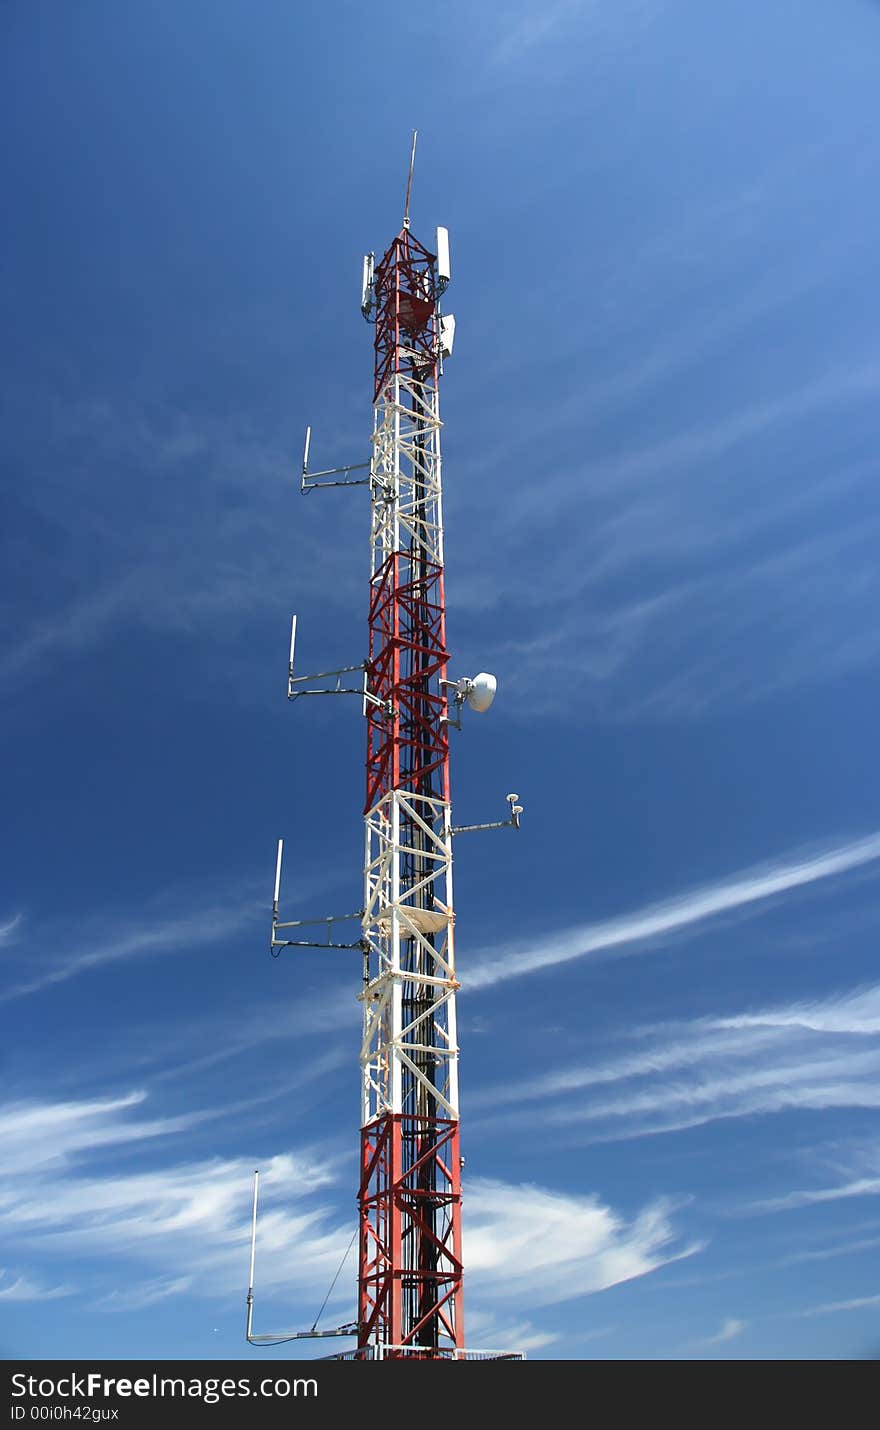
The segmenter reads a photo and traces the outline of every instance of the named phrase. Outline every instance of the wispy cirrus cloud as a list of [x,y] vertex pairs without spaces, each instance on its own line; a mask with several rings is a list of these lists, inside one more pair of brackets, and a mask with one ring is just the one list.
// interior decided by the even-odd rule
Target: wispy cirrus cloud
[[741,1209],[741,1215],[757,1215],[794,1210],[805,1207],[816,1206],[859,1197],[880,1195],[880,1175],[874,1176],[860,1176],[835,1186],[810,1189],[799,1189],[781,1196],[754,1202]]
[[[858,1255],[866,1251],[874,1251],[880,1244],[880,1237],[871,1236],[841,1241],[837,1240],[817,1247],[812,1245],[760,1263],[737,1260],[734,1265],[729,1265],[724,1270],[664,1279],[664,1289],[671,1290],[692,1287],[744,1278],[756,1278],[767,1271],[777,1272],[801,1265],[815,1264]],[[869,1229],[876,1226],[877,1222],[869,1222],[860,1229]],[[733,1214],[739,1214],[739,1208]]]
[[[16,512],[19,546],[33,564],[52,551],[54,577],[51,595],[40,592],[15,612],[16,639],[0,655],[0,695],[14,694],[27,682],[44,677],[60,652],[71,658],[145,630],[181,634],[204,633],[223,621],[226,660],[237,652],[228,634],[260,611],[270,620],[285,595],[278,533],[289,527],[285,561],[295,552],[298,589],[319,588],[325,602],[354,592],[355,572],[341,554],[308,539],[301,525],[291,525],[287,506],[293,462],[279,434],[267,438],[247,415],[196,411],[168,401],[136,400],[123,394],[83,395],[72,401],[50,391],[20,389],[6,395],[27,433],[29,458],[40,462],[40,476]],[[119,466],[148,483],[154,499],[131,519],[131,491],[118,483]],[[257,483],[261,499],[251,500]]]
[[620,46],[630,43],[640,27],[656,16],[660,8],[656,0],[620,0],[611,6],[601,0],[549,0],[543,4],[535,4],[533,0],[519,0],[518,4],[496,12],[504,27],[500,34],[496,34],[487,52],[487,62],[490,69],[508,70],[522,63],[533,62],[536,52],[546,59],[548,51],[569,65],[587,50],[593,62],[610,59]]
[[587,957],[602,954],[622,954],[654,948],[671,937],[726,914],[752,908],[777,897],[876,863],[880,857],[880,834],[874,833],[864,838],[811,855],[757,867],[658,904],[599,923],[583,924],[560,932],[543,941],[487,951],[477,958],[467,980],[467,989],[477,991],[511,979]]
[[[143,908],[134,924],[124,911],[105,910],[91,918],[83,918],[72,943],[66,924],[61,931],[47,921],[35,933],[36,942],[63,946],[64,954],[31,961],[27,978],[0,986],[0,1003],[36,994],[116,963],[133,961],[218,944],[248,926],[266,929],[265,892],[269,879],[269,866],[264,880],[245,879],[187,896],[185,911],[181,908],[181,891],[168,892]],[[299,875],[298,893],[303,899],[320,893],[338,883],[336,871],[312,869]]]
[[[59,1103],[40,1101],[0,1108],[0,1129],[8,1154],[7,1175],[0,1198],[0,1223],[7,1246],[15,1243],[23,1255],[48,1258],[56,1267],[65,1256],[97,1258],[96,1285],[103,1290],[105,1308],[123,1310],[190,1290],[212,1295],[242,1283],[249,1237],[249,1193],[255,1156],[176,1161],[165,1152],[165,1165],[122,1169],[121,1154],[126,1147],[145,1149],[160,1139],[185,1134],[199,1117],[218,1117],[220,1109],[192,1115],[144,1117],[146,1095],[139,1091],[99,1100]],[[327,1284],[346,1243],[332,1211],[312,1200],[334,1184],[339,1171],[330,1159],[307,1152],[281,1152],[261,1158],[264,1213],[261,1219],[262,1283],[268,1290],[286,1282],[314,1293]],[[149,1267],[154,1275],[145,1283],[132,1274],[139,1267]],[[115,1274],[122,1284],[106,1284]]]
[[99,931],[87,947],[69,952],[61,959],[49,964],[22,981],[13,983],[0,991],[0,1003],[42,992],[76,977],[117,962],[202,946],[228,936],[256,918],[257,902],[252,895],[224,900],[221,905],[205,912],[143,922],[127,933]]
[[49,1285],[24,1275],[16,1275],[5,1268],[0,1268],[0,1301],[43,1301],[59,1299],[74,1294],[74,1287],[67,1285]]
[[13,941],[18,929],[22,923],[23,917],[22,913],[18,913],[10,919],[0,925],[0,945]]
[[[880,530],[870,495],[872,465],[863,453],[880,369],[870,361],[810,376],[770,397],[757,391],[730,411],[695,417],[649,442],[634,443],[630,432],[640,430],[623,402],[617,439],[589,438],[590,460],[569,452],[538,480],[496,497],[498,538],[507,560],[500,571],[472,558],[450,584],[451,595],[476,610],[496,604],[517,634],[497,645],[493,657],[507,677],[521,719],[543,714],[564,718],[584,703],[600,721],[693,718],[867,667],[880,653],[880,637],[871,616],[880,594],[874,553]],[[598,422],[591,389],[576,391],[545,414],[553,432],[568,422]],[[781,448],[797,455],[798,482],[769,480]],[[629,377],[634,388],[652,377],[642,364]],[[554,562],[535,562],[535,545],[554,551]],[[625,395],[627,376],[622,373],[610,394]],[[813,433],[822,462],[810,452]],[[734,475],[739,499],[730,501]]]
[[[817,1182],[822,1178],[819,1185],[799,1187],[781,1195],[750,1201],[734,1209],[733,1214],[742,1217],[771,1215],[866,1197],[880,1196],[880,1151],[874,1138],[821,1144],[815,1148],[812,1160],[817,1169]],[[858,1243],[844,1242],[839,1254],[858,1249]],[[828,1172],[834,1173],[835,1180],[829,1185]],[[875,1221],[861,1229],[868,1230],[877,1226]],[[873,990],[875,999],[880,998],[880,988]],[[822,1259],[821,1252],[817,1252],[812,1259]],[[874,1241],[870,1237],[865,1244],[866,1249]],[[852,1105],[859,1105],[854,1097]],[[872,1105],[866,1101],[861,1105]]]
[[703,1340],[701,1344],[708,1346],[723,1344],[732,1341],[742,1334],[748,1324],[745,1320],[734,1318],[726,1318],[719,1331],[714,1335]]
[[[189,1130],[204,1114],[197,1113],[131,1122],[125,1114],[145,1103],[147,1094],[140,1089],[115,1097],[57,1102],[48,1102],[37,1099],[6,1104],[0,1107],[0,1138],[4,1139],[4,1159],[7,1172],[24,1175],[51,1167],[66,1168],[84,1151],[94,1152],[105,1146],[119,1147],[127,1142],[141,1142]],[[6,1204],[0,1192],[0,1209]]]
[[521,1297],[536,1306],[564,1302],[647,1274],[672,1261],[691,1256],[703,1248],[704,1242],[682,1243],[672,1218],[680,1206],[664,1198],[654,1201],[629,1223],[595,1197],[559,1193],[535,1186],[512,1185],[489,1179],[478,1179],[467,1186],[468,1215],[464,1239],[470,1281],[485,1295]]
[[[66,1257],[92,1261],[90,1295],[98,1294],[100,1308],[121,1313],[185,1295],[214,1299],[240,1291],[247,1266],[253,1166],[261,1167],[261,1207],[258,1225],[256,1283],[259,1301],[283,1298],[297,1315],[314,1310],[352,1240],[351,1216],[338,1210],[340,1163],[308,1149],[218,1157],[201,1161],[175,1159],[164,1151],[162,1165],[125,1167],[103,1155],[106,1149],[153,1143],[160,1134],[186,1133],[186,1121],[159,1116],[147,1119],[143,1094],[127,1094],[92,1102],[31,1104],[0,1108],[0,1132],[10,1153],[9,1173],[0,1196],[0,1232],[19,1254],[60,1266]],[[512,1326],[506,1313],[511,1293],[522,1293],[535,1308],[562,1302],[650,1274],[670,1261],[693,1255],[702,1244],[683,1237],[676,1221],[683,1204],[658,1197],[628,1219],[597,1197],[477,1178],[469,1183],[466,1245],[471,1293],[485,1333],[524,1338],[535,1348],[553,1339],[539,1325]],[[351,1276],[330,1305],[342,1314],[354,1295]],[[41,1134],[45,1145],[41,1158],[32,1157]]]
[[172,1297],[181,1295],[190,1290],[192,1283],[192,1276],[161,1276],[154,1279],[136,1283],[126,1288],[113,1290],[98,1300],[96,1304],[98,1309],[110,1312],[125,1312],[142,1309],[159,1303]]
[[[740,446],[764,437],[774,428],[816,413],[819,408],[835,409],[854,402],[873,400],[880,389],[880,365],[869,363],[859,368],[830,372],[772,398],[750,403],[739,410],[636,450],[626,450],[614,461],[602,464],[601,484],[616,492],[628,484],[640,486],[668,471],[681,470],[723,455]],[[546,508],[547,498],[570,496],[571,474],[567,473],[536,488],[526,488],[505,512],[505,521],[534,517]]]
[[511,17],[508,11],[508,29],[498,40],[490,55],[490,64],[505,66],[528,56],[537,47],[559,37],[560,33],[586,11],[596,9],[593,0],[551,0],[551,3],[536,6],[529,0],[525,6],[519,6],[519,13]]
[[[719,1064],[716,1077],[708,1076],[704,1065],[696,1064],[685,1077],[622,1091],[602,1100],[583,1100],[578,1107],[557,1108],[545,1114],[545,1126],[565,1129],[568,1137],[582,1141],[613,1141],[685,1131],[721,1120],[767,1115],[800,1109],[880,1108],[877,1080],[880,1069],[880,1048],[869,1053],[824,1055],[805,1050],[756,1069],[744,1062],[729,1068]],[[865,1179],[837,1195],[867,1194],[880,1188],[876,1180]]]
[[[880,1108],[880,1021],[880,988],[877,984],[822,1001],[779,1007],[741,1017],[704,1018],[636,1030],[640,1048],[597,1062],[554,1069],[537,1077],[483,1090],[476,1098],[477,1114],[492,1108],[491,1125],[497,1132],[522,1113],[507,1114],[498,1110],[537,1102],[547,1104],[540,1120],[546,1129],[564,1128],[566,1137],[589,1141],[610,1141],[682,1131],[723,1119],[764,1116],[796,1109]],[[880,1191],[875,1166],[854,1170],[848,1181],[834,1188],[799,1192],[737,1210],[737,1214],[755,1214]]]
[[752,1012],[731,1015],[714,1020],[713,1026],[719,1030],[750,1033],[765,1030],[772,1034],[803,1031],[824,1034],[880,1035],[880,985],[867,985],[819,999],[804,1000]]
[[9,646],[0,661],[0,687],[13,688],[61,651],[78,653],[98,645],[113,629],[143,617],[146,591],[136,575],[129,572],[108,581],[100,588],[75,597],[34,623],[15,643]]
[[557,1332],[539,1330],[530,1320],[514,1320],[499,1306],[495,1311],[486,1307],[473,1309],[469,1303],[467,1315],[467,1337],[470,1345],[488,1349],[504,1350],[509,1349],[527,1353],[542,1349],[561,1339]]
[[880,1294],[821,1304],[788,1314],[796,1318],[808,1318],[871,1308],[880,1308]]
[[[525,633],[498,645],[494,663],[510,671],[506,686],[516,699],[516,718],[531,721],[540,715],[564,718],[585,704],[595,719],[610,723],[698,719],[710,712],[754,704],[806,684],[816,684],[870,666],[880,651],[880,636],[868,617],[877,591],[877,575],[870,562],[880,526],[871,516],[844,531],[798,541],[786,534],[772,558],[746,552],[715,553],[716,569],[686,574],[688,555],[684,550],[668,580],[646,579],[638,599],[624,598],[616,591],[587,593],[577,565],[561,561],[550,591],[564,604],[562,616],[554,615],[550,631],[545,610],[517,612],[516,627]],[[632,546],[626,555],[616,552],[625,566],[636,564],[640,545],[647,564],[658,556],[657,530],[667,525],[680,546],[686,542],[675,514],[649,511],[654,503],[646,502],[637,523],[643,530],[621,538]],[[610,565],[621,534],[610,533],[603,561]],[[828,580],[829,597],[823,601],[822,582]]]

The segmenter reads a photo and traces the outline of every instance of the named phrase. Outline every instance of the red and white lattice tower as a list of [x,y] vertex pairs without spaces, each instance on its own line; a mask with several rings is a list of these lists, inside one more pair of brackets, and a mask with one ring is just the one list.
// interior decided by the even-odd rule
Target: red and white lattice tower
[[449,754],[444,575],[439,401],[440,330],[436,257],[415,238],[406,219],[374,273],[375,361],[368,686],[384,705],[368,706],[364,927],[367,967],[363,1004],[359,1307],[360,1345],[425,1347],[428,1353],[463,1348],[460,1157]]
[[[306,431],[302,489],[368,485],[372,504],[368,659],[359,665],[311,676],[294,676],[295,617],[291,633],[288,696],[359,694],[367,723],[364,901],[360,917],[361,937],[354,943],[321,943],[321,947],[360,949],[363,956],[362,1110],[360,1144],[358,1317],[356,1325],[278,1337],[251,1335],[257,1186],[255,1181],[247,1338],[254,1344],[267,1344],[308,1335],[358,1334],[354,1358],[460,1358],[501,1353],[465,1351],[462,1297],[461,1199],[453,880],[453,837],[467,830],[518,827],[522,806],[509,794],[510,818],[486,824],[452,827],[448,729],[460,726],[463,707],[484,711],[494,699],[495,678],[483,672],[472,679],[447,680],[439,394],[442,361],[451,352],[455,320],[441,316],[439,302],[449,280],[448,236],[438,228],[435,253],[423,246],[409,229],[409,186],[403,226],[377,266],[371,254],[364,261],[362,312],[375,326],[373,451],[369,462],[309,474],[310,428]],[[282,846],[279,840],[270,948],[317,946],[277,934],[321,920],[277,920]],[[361,684],[342,680],[357,671]]]

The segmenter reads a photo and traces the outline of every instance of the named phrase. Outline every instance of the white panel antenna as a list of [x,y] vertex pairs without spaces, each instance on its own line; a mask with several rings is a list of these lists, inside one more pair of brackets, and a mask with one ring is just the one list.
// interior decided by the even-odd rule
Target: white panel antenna
[[438,227],[436,231],[437,271],[438,286],[441,292],[448,286],[451,276],[448,228]]
[[455,330],[455,316],[450,314],[440,317],[440,350],[442,358],[451,356],[453,349]]

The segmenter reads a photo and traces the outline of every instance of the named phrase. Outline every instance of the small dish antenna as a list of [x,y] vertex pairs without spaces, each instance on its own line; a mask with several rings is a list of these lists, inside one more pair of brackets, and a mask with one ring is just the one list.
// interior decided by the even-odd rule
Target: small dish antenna
[[471,679],[466,678],[458,683],[462,698],[476,713],[485,713],[492,706],[497,690],[497,681],[495,676],[487,672],[481,672]]
[[461,728],[461,713],[465,703],[477,713],[485,713],[492,706],[497,690],[497,679],[492,673],[481,672],[471,678],[465,677],[455,681],[441,680],[441,687],[447,687],[453,692],[452,699],[455,712],[448,715],[448,723],[456,728]]

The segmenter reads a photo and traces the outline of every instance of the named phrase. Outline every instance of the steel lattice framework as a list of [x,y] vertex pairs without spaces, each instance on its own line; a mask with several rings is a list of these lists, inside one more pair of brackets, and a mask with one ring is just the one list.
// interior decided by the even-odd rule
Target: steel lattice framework
[[416,240],[405,222],[375,271],[375,362],[368,685],[380,702],[368,705],[365,820],[366,840],[363,934],[366,951],[363,1003],[361,1174],[360,1184],[359,1349],[363,1354],[445,1356],[463,1350],[460,1162],[449,760],[445,621],[439,396],[440,339],[435,257]]
[[[360,695],[367,726],[363,910],[319,920],[278,918],[283,840],[278,840],[270,950],[320,948],[359,950],[363,958],[362,1118],[360,1140],[358,1321],[329,1330],[254,1334],[253,1295],[259,1173],[254,1178],[247,1340],[254,1346],[356,1332],[358,1345],[345,1359],[522,1359],[516,1352],[466,1350],[463,1342],[461,1200],[452,848],[454,836],[469,831],[517,827],[524,808],[508,793],[509,819],[453,827],[450,806],[449,728],[459,728],[464,704],[484,712],[494,699],[496,678],[486,672],[451,682],[447,676],[439,393],[442,358],[452,350],[454,318],[440,316],[439,301],[449,280],[448,233],[437,228],[438,258],[410,232],[408,213],[415,139],[414,133],[404,225],[374,271],[374,255],[365,255],[362,312],[375,321],[374,418],[370,461],[310,473],[308,463],[311,428],[306,428],[301,488],[369,486],[371,501],[371,549],[368,657],[359,664],[311,675],[295,674],[296,615],[291,626],[287,697]],[[360,937],[352,943],[330,935],[335,924],[360,919]],[[326,921],[325,942],[300,933]]]

